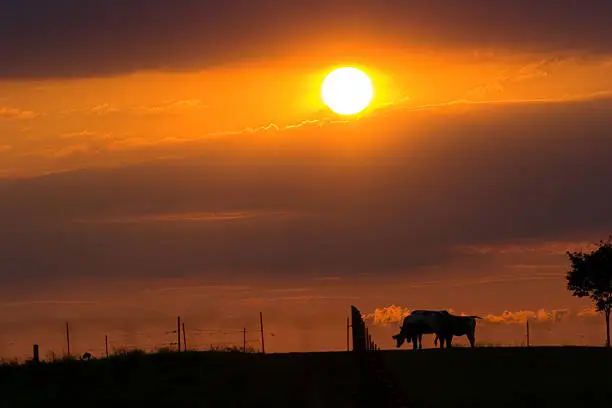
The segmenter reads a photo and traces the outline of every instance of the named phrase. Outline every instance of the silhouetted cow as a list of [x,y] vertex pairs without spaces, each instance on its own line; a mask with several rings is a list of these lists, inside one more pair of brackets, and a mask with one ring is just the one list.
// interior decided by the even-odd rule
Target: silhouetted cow
[[417,341],[418,343],[418,348],[422,348],[422,334],[435,334],[434,344],[440,343],[440,348],[444,347],[445,342],[448,347],[452,347],[452,337],[466,335],[470,343],[471,347],[475,347],[475,328],[476,324],[475,319],[481,317],[475,316],[455,316],[446,311],[415,310],[408,316],[404,320],[400,329],[400,333],[393,336],[397,343],[398,349],[406,341],[412,341],[413,345],[413,349],[417,350]]
[[[422,334],[438,334],[443,333],[446,324],[445,319],[448,312],[444,311],[415,310],[404,318],[399,334],[392,336],[397,342],[398,349],[406,341],[412,341],[413,345],[413,349],[422,348]],[[441,347],[443,347],[443,341],[441,341]]]
[[[471,347],[475,347],[475,337],[476,319],[482,319],[478,316],[456,316],[449,313],[447,316],[446,325],[443,334],[447,343],[447,347],[452,347],[452,340],[453,336],[467,336],[469,342]],[[434,345],[436,345],[438,338],[434,339]]]

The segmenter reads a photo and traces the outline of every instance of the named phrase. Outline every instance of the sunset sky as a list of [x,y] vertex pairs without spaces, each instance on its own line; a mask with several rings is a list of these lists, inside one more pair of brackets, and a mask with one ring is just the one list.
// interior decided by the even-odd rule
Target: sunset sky
[[[532,341],[538,344],[603,344],[603,317],[590,313],[588,300],[573,298],[565,288],[568,249],[589,249],[612,232],[612,3],[608,0],[431,0],[427,1],[253,0],[0,0],[0,357],[26,356],[34,342],[61,355],[66,320],[72,325],[75,352],[102,352],[105,333],[115,345],[149,346],[172,342],[176,315],[184,316],[190,344],[203,347],[218,342],[242,344],[242,334],[206,335],[205,330],[249,330],[249,340],[257,347],[258,312],[264,312],[267,352],[345,349],[345,321],[352,303],[367,315],[376,341],[386,348],[393,347],[392,337],[405,310],[431,308],[487,316],[476,331],[479,343],[518,344],[523,341],[525,315],[534,318]],[[371,107],[357,116],[335,116],[320,99],[324,76],[340,66],[358,67],[370,76],[375,92]]]

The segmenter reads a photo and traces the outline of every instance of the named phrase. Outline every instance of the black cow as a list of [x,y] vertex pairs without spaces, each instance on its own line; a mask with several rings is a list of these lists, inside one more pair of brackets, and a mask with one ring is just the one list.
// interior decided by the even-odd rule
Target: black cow
[[413,345],[413,349],[421,348],[422,348],[422,334],[435,334],[434,344],[437,346],[439,340],[441,349],[445,342],[448,347],[452,347],[452,342],[453,336],[459,336],[466,335],[470,343],[471,347],[475,347],[475,329],[477,316],[455,316],[446,311],[415,310],[408,316],[404,320],[400,329],[400,333],[393,336],[397,343],[398,349],[406,341],[412,341]]
[[[447,342],[447,347],[452,347],[452,340],[453,336],[467,336],[469,342],[471,347],[475,347],[475,337],[476,319],[482,319],[478,316],[456,316],[448,313],[447,319],[447,323],[445,327],[444,333],[443,333]],[[437,344],[437,337],[434,341],[434,345]]]

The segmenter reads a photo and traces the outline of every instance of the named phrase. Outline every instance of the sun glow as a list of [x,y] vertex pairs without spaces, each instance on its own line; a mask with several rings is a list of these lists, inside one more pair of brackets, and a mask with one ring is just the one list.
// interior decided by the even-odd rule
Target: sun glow
[[348,67],[333,70],[323,81],[321,93],[322,98],[326,105],[337,114],[348,115],[359,113],[368,107],[374,95],[374,91],[372,82],[368,76],[362,71],[356,68]]

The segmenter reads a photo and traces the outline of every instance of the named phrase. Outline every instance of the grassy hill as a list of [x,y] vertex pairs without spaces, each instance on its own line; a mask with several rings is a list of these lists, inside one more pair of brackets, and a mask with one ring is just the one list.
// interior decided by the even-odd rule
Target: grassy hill
[[[192,352],[184,353],[134,354],[90,361],[68,361],[0,367],[0,407],[52,406],[55,402],[64,407],[158,407],[358,407],[368,394],[375,388],[368,376],[363,376],[364,367],[352,353],[305,353],[266,355],[215,352]],[[378,352],[383,365],[414,407],[513,406],[604,406],[612,400],[612,352],[599,348],[492,348],[462,349],[426,350],[415,353],[410,350]]]
[[450,407],[568,407],[607,406],[612,402],[612,351],[600,348],[563,347],[533,347],[529,348],[457,348],[449,350],[423,350],[419,353],[383,351],[384,363],[397,379],[399,384],[415,406]]

